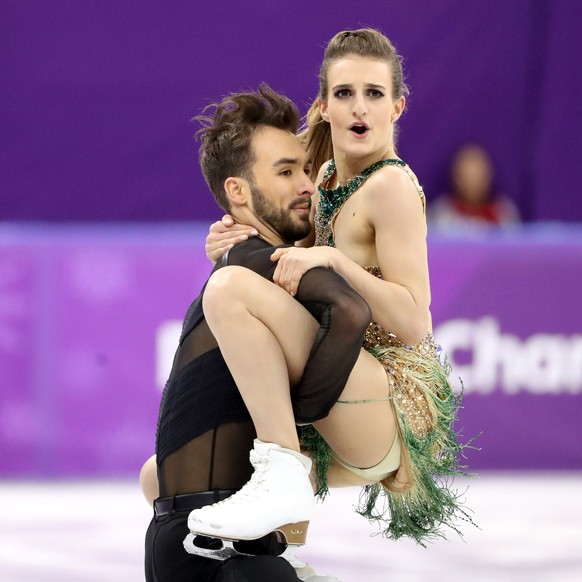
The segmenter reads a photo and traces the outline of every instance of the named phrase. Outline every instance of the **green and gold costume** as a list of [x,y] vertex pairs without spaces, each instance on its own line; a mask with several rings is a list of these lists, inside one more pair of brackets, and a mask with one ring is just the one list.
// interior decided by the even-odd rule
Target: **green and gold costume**
[[[459,533],[458,520],[473,522],[449,482],[451,475],[467,475],[459,461],[465,448],[472,448],[470,442],[462,445],[454,428],[462,396],[454,392],[449,380],[450,369],[440,347],[430,334],[416,346],[408,346],[373,321],[366,331],[363,347],[378,359],[386,371],[389,382],[389,394],[397,414],[399,433],[403,444],[401,464],[398,470],[380,483],[363,487],[358,512],[369,519],[387,523],[382,533],[393,540],[407,535],[423,545],[425,541],[444,536],[442,526],[450,527]],[[406,163],[399,159],[386,159],[375,163],[345,184],[333,189],[326,188],[335,171],[335,161],[330,161],[319,189],[320,199],[315,218],[316,246],[335,246],[333,222],[348,198],[376,171],[388,165],[399,167],[410,176],[425,208],[425,196],[417,179]],[[311,452],[317,462],[319,494],[323,498],[327,492],[326,474],[331,458],[330,448],[313,427],[302,427],[302,445]],[[376,277],[383,278],[379,267],[372,266],[365,269]]]

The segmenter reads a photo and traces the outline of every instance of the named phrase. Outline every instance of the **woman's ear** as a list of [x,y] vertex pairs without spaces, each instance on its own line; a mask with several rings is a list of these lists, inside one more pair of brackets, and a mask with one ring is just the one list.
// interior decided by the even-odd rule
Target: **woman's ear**
[[404,96],[402,96],[394,102],[393,112],[391,116],[391,122],[397,121],[404,111],[405,107],[405,103],[406,101]]
[[318,103],[319,109],[321,116],[324,121],[329,122],[329,116],[328,112],[327,103],[322,100],[323,99],[318,99]]

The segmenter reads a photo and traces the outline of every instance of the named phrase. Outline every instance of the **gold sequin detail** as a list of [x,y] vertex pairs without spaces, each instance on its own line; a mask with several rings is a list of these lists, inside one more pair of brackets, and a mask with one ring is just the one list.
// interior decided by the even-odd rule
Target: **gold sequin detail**
[[[316,210],[315,217],[315,246],[330,246],[335,247],[335,243],[332,228],[332,223],[333,217],[328,220],[324,220],[320,212]],[[334,213],[334,217],[339,212],[340,208]],[[327,244],[330,240],[332,244]]]
[[[405,418],[408,425],[415,437],[420,438],[432,430],[433,420],[428,400],[418,381],[418,371],[414,362],[418,359],[429,358],[438,359],[441,349],[434,338],[430,334],[421,342],[415,346],[407,346],[394,334],[389,332],[376,322],[372,322],[368,327],[365,333],[363,347],[375,355],[382,352],[384,348],[398,348],[391,350],[386,350],[386,355],[376,356],[386,371],[389,383],[389,389],[395,403]],[[367,271],[377,277],[383,278],[379,267],[366,267]]]
[[[389,393],[397,410],[405,417],[406,423],[416,437],[422,437],[432,429],[434,421],[425,391],[427,387],[419,372],[423,362],[421,358],[435,357],[440,348],[429,334],[418,346],[407,346],[394,334],[387,331],[375,322],[371,322],[365,333],[363,347],[374,354],[386,370],[389,382]],[[417,190],[425,210],[426,204],[424,192],[415,175],[404,161],[397,159],[387,159],[375,163],[346,184],[333,189],[326,188],[335,172],[335,160],[331,161],[319,186],[320,198],[315,217],[316,246],[335,246],[333,227],[334,220],[348,198],[359,189],[370,175],[385,165],[396,165],[408,174]],[[365,269],[378,278],[382,278],[380,267],[374,266]]]

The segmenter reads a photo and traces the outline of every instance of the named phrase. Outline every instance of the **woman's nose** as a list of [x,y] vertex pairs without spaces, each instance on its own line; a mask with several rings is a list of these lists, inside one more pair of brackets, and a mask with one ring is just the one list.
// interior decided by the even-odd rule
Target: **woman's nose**
[[352,112],[355,117],[361,117],[366,114],[367,110],[366,103],[363,95],[356,95],[353,102],[353,110]]

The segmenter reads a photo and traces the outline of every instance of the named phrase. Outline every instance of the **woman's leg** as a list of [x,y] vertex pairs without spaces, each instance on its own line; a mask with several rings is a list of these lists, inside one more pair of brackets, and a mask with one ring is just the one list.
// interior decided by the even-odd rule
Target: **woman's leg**
[[254,423],[258,438],[299,452],[299,444],[291,405],[290,384],[299,382],[318,329],[318,323],[301,305],[282,289],[251,271],[242,267],[230,266],[217,271],[208,281],[203,300],[203,306],[206,320],[220,347],[222,354],[237,385]]
[[141,469],[139,479],[142,492],[147,502],[152,506],[155,499],[159,497],[159,485],[157,471],[156,455],[152,455],[144,464]]
[[[259,439],[297,450],[298,445],[290,397],[290,383],[297,383],[301,376],[319,325],[300,304],[283,290],[255,273],[241,267],[226,267],[216,272],[210,280],[205,292],[204,305],[206,319],[214,334],[254,422]],[[327,418],[317,422],[315,426],[339,456],[352,465],[363,468],[375,465],[386,456],[396,433],[396,424],[391,401],[376,401],[362,404],[336,404]],[[388,396],[388,380],[382,365],[366,350],[362,350],[340,399],[345,400],[375,399]]]
[[233,540],[257,539],[273,531],[280,531],[290,544],[304,544],[313,505],[313,490],[310,480],[311,460],[300,452],[290,395],[290,383],[299,380],[319,326],[309,313],[283,290],[249,270],[233,266],[220,269],[210,278],[204,294],[203,305],[206,321],[214,335],[254,423],[257,435],[250,458],[254,471],[249,482],[229,498],[219,503],[192,510],[187,523],[192,534],[183,541],[188,553],[204,553],[196,544],[196,534]]
[[[255,470],[249,482],[239,491],[224,501],[192,511],[187,523],[191,532],[184,542],[188,552],[201,553],[195,542],[196,535],[242,540],[255,539],[275,530],[282,532],[290,544],[304,544],[313,504],[313,492],[309,477],[312,461],[300,454],[291,402],[290,385],[299,381],[310,353],[319,325],[303,307],[283,290],[251,271],[240,267],[226,267],[214,273],[207,285],[203,301],[205,316],[254,422],[258,438],[250,458]],[[379,423],[380,416],[370,409],[369,418],[357,411],[360,405],[346,406],[347,410],[331,417],[337,422],[346,421],[345,427],[323,426],[330,438],[329,444],[340,451],[347,462],[365,467],[377,463],[386,454],[391,443],[386,437],[390,416]],[[359,362],[359,372],[352,374],[344,392],[351,398],[374,398],[388,395],[387,380],[381,366],[362,352]],[[359,430],[371,437],[369,443],[356,434]],[[362,427],[360,421],[374,426]]]
[[[363,349],[340,397],[342,401],[354,401],[358,403],[336,403],[327,417],[313,424],[316,429],[342,459],[359,468],[371,467],[382,461],[389,451],[397,433],[397,422],[392,402],[388,400],[376,400],[389,396],[389,386],[386,372],[381,364],[369,353]],[[358,402],[362,400],[372,400],[369,402]]]

